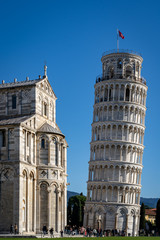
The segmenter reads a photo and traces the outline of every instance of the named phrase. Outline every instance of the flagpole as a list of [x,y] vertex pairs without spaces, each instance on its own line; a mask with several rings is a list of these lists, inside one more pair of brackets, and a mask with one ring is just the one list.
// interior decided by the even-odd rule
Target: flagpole
[[118,28],[117,30],[117,52],[119,52],[119,45],[118,32]]

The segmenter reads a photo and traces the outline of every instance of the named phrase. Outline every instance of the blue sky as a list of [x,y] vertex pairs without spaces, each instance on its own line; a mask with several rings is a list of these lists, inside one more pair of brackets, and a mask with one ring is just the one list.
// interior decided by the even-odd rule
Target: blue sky
[[43,75],[43,67],[45,62],[47,63],[49,80],[57,97],[57,122],[61,130],[66,136],[67,141],[69,145],[68,152],[68,182],[70,182],[69,190],[86,193],[86,182],[88,178],[88,163],[90,156],[91,125],[93,117],[94,83],[97,75],[101,74],[101,56],[104,51],[116,48],[116,29],[119,28],[125,37],[125,40],[120,39],[120,48],[129,49],[134,50],[141,53],[144,59],[142,72],[142,76],[146,78],[148,87],[145,141],[145,148],[143,160],[144,169],[142,175],[142,191],[141,196],[146,197],[160,197],[160,189],[159,185],[160,179],[160,126],[159,122],[160,114],[160,79],[159,75],[160,63],[160,17],[159,12],[160,6],[160,2],[154,0],[150,1],[140,0],[129,1],[103,0],[44,0],[0,0],[0,78],[8,82],[16,78],[20,81],[25,80],[27,75],[31,79],[37,78],[39,74]]

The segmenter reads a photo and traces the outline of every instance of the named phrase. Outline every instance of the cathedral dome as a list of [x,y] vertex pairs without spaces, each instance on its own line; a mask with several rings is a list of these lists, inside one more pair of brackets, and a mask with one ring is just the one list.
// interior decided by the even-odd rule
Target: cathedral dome
[[61,131],[58,129],[57,129],[50,125],[46,122],[38,129],[37,133],[38,132],[43,132],[52,134],[55,133],[53,134],[58,134],[63,135]]

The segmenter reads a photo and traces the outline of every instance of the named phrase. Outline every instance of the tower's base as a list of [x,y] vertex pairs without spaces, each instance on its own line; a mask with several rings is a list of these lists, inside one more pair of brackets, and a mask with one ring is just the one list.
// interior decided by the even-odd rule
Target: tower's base
[[115,234],[120,234],[120,235],[124,234],[126,236],[138,236],[139,229],[139,225],[140,207],[134,205],[105,203],[101,202],[101,203],[94,202],[94,203],[89,202],[85,204],[84,222],[84,226],[87,227],[88,226],[94,229],[100,229],[108,231],[110,231]]

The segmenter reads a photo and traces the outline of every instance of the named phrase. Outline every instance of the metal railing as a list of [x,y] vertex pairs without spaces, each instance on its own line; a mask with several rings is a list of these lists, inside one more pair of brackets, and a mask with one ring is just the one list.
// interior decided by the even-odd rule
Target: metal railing
[[129,76],[127,77],[121,74],[115,74],[112,78],[108,76],[98,75],[96,78],[96,83],[103,81],[117,79],[127,79],[125,80],[140,82],[146,85],[146,79],[142,77],[140,78],[139,78],[135,76]]
[[142,57],[142,54],[132,50],[126,49],[122,49],[116,50],[118,49],[112,49],[114,50],[105,51],[102,55],[102,57],[106,55],[107,55],[115,53],[127,53],[137,55]]

